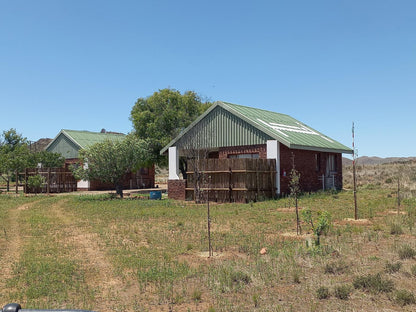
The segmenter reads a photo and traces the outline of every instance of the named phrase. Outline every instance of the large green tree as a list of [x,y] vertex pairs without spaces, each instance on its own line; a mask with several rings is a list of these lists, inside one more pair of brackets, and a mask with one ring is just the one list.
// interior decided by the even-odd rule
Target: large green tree
[[204,102],[198,94],[192,91],[187,91],[182,94],[178,90],[170,89],[162,89],[147,98],[139,98],[136,102],[132,109],[130,118],[132,122],[137,136],[142,139],[146,139],[150,140],[153,155],[159,164],[164,164],[165,158],[159,156],[159,151],[174,138],[211,105],[211,103],[206,101]]
[[30,152],[27,145],[27,139],[20,134],[13,128],[3,132],[0,141],[0,176],[6,181],[7,185],[7,191],[9,191],[9,188],[11,176],[17,172],[25,169],[29,161],[30,157]]
[[99,180],[103,182],[112,183],[115,187],[117,194],[123,197],[123,178],[126,173],[137,170],[141,167],[147,166],[154,161],[150,152],[149,145],[147,141],[138,138],[132,135],[128,135],[123,141],[112,141],[108,140],[101,143],[97,143],[85,149],[81,150],[79,154],[81,162],[81,165],[74,169],[75,176],[80,179],[95,180]]

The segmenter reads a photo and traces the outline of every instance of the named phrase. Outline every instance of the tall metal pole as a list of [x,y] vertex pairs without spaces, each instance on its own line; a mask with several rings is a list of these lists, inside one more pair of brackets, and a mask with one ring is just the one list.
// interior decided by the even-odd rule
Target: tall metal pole
[[354,217],[356,221],[358,218],[357,196],[356,193],[356,155],[354,137],[354,123],[353,121],[352,128],[352,139],[353,157],[353,185],[354,203]]

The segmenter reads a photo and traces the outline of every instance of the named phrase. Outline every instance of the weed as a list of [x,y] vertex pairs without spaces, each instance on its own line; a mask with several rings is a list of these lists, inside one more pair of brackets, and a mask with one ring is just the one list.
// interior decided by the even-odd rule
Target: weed
[[401,268],[402,267],[402,263],[398,261],[393,263],[387,262],[385,266],[385,271],[390,274],[398,272]]
[[355,289],[359,289],[366,290],[377,293],[380,292],[385,292],[387,293],[393,291],[394,287],[394,284],[392,280],[382,278],[381,274],[377,273],[379,274],[371,275],[372,274],[361,276],[355,277],[353,281],[353,285]]
[[412,265],[410,270],[412,275],[415,277],[416,277],[416,265]]
[[317,289],[317,293],[316,294],[318,299],[322,300],[323,299],[327,299],[331,296],[330,295],[328,287],[322,286]]
[[300,272],[297,270],[296,270],[292,272],[292,276],[293,280],[294,283],[299,284],[301,283],[300,278]]
[[403,289],[401,290],[397,290],[394,295],[394,301],[401,306],[403,306],[416,303],[416,298],[414,294],[407,290]]
[[202,299],[202,292],[199,290],[194,290],[192,294],[192,300],[198,302],[200,302]]
[[392,223],[390,226],[390,234],[393,235],[399,235],[403,234],[403,230],[400,224],[396,223]]
[[259,295],[257,294],[253,294],[252,298],[253,302],[255,308],[259,307]]
[[339,285],[334,288],[334,296],[339,299],[344,300],[350,299],[349,298],[350,295],[351,289],[350,285]]
[[349,266],[342,259],[337,261],[332,261],[326,264],[324,268],[324,273],[327,274],[342,274],[346,272],[348,270]]
[[410,246],[408,245],[403,245],[398,251],[399,258],[403,260],[406,259],[410,259],[415,257],[416,255],[416,250]]

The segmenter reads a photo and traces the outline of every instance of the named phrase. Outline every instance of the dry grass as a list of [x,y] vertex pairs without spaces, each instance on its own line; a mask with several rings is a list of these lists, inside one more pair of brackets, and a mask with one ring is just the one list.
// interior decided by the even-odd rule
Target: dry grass
[[[314,246],[313,232],[308,224],[302,222],[302,236],[296,236],[296,216],[287,199],[242,205],[238,204],[211,205],[214,257],[207,258],[206,207],[186,202],[135,200],[109,200],[104,196],[71,196],[24,198],[0,195],[0,246],[4,254],[12,253],[0,261],[0,272],[8,272],[2,281],[1,304],[18,301],[26,308],[72,308],[108,311],[390,311],[411,311],[415,309],[411,294],[416,294],[414,249],[416,251],[416,200],[412,198],[403,199],[401,208],[406,214],[389,214],[396,206],[396,199],[392,195],[392,189],[379,185],[369,187],[361,187],[358,192],[360,221],[351,220],[353,213],[352,192],[322,193],[301,196],[300,205],[306,209],[312,209],[314,218],[323,209],[331,213],[332,226],[328,234],[321,238],[321,246]],[[368,276],[376,276],[370,288],[354,286],[354,281],[365,281]],[[392,225],[401,229],[403,234],[392,233]],[[394,288],[382,288],[385,282]],[[259,253],[264,248],[268,248],[266,254]]]

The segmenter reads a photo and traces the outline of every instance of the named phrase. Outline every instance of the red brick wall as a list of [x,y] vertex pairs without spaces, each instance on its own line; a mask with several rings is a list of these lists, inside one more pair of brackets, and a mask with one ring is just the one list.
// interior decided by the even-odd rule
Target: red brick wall
[[[326,167],[328,155],[332,154],[335,155],[336,161],[336,167],[335,184],[337,189],[342,189],[342,154],[338,153],[332,153],[295,149],[291,149],[280,143],[280,169],[281,193],[284,195],[289,193],[289,177],[292,166],[292,152],[294,156],[295,168],[300,174],[300,182],[302,191],[307,192],[322,190],[322,180],[320,179],[326,172]],[[219,149],[219,158],[224,159],[233,154],[259,153],[259,158],[263,159],[267,159],[267,144],[261,145],[225,147]],[[319,162],[317,166],[317,158]]]
[[267,146],[264,144],[260,145],[242,146],[224,147],[223,147],[219,149],[219,158],[222,159],[228,158],[229,155],[238,154],[240,154],[259,153],[259,158],[262,159],[266,159],[267,157]]
[[[280,174],[281,186],[281,194],[290,194],[289,185],[290,177],[289,177],[292,166],[292,152],[294,156],[295,169],[300,173],[300,183],[302,191],[311,192],[322,190],[323,187],[321,178],[326,172],[327,157],[331,154],[335,155],[336,161],[336,167],[335,184],[337,189],[342,189],[342,155],[339,153],[331,153],[294,149],[290,149],[280,143],[280,166],[281,170]],[[318,159],[319,163],[317,166],[317,160]]]
[[186,184],[186,180],[168,180],[168,198],[178,200],[185,200],[186,192],[185,193]]

